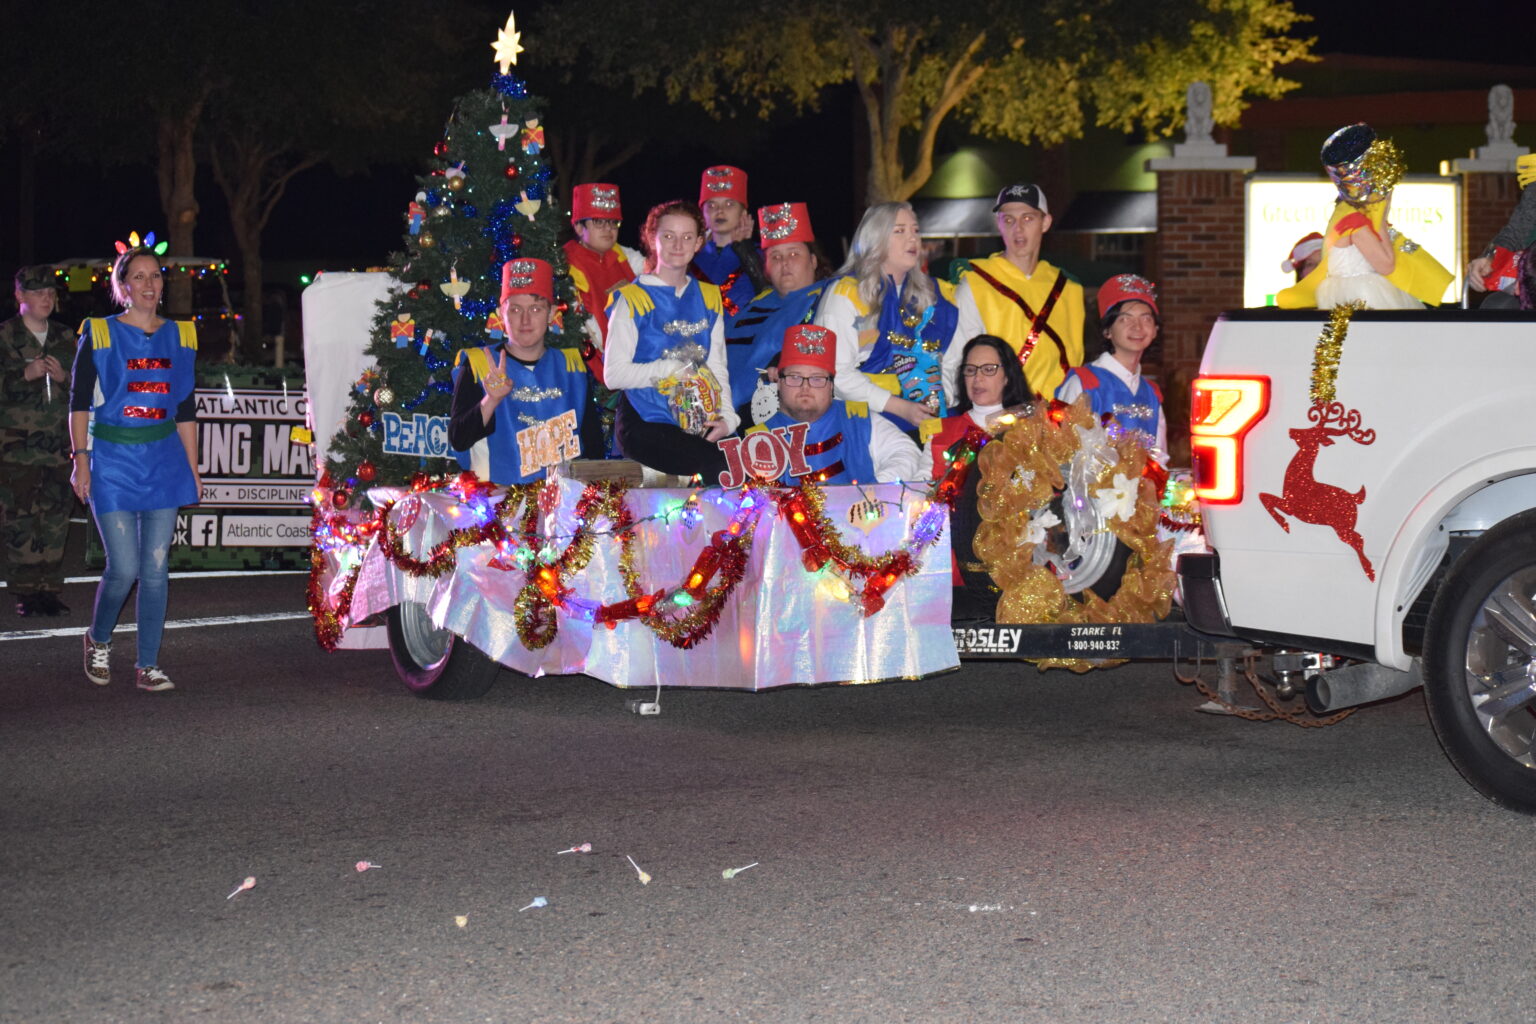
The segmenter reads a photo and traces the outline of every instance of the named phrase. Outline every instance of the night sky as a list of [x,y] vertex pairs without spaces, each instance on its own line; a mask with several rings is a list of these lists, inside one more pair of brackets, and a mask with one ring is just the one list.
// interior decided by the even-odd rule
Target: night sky
[[[850,232],[855,221],[852,145],[827,145],[859,128],[850,93],[832,98],[820,113],[802,121],[765,126],[754,141],[722,153],[704,142],[656,143],[611,176],[623,189],[627,217],[621,240],[632,245],[646,205],[672,197],[695,198],[699,171],[710,162],[735,162],[750,171],[753,206],[794,198],[809,201],[819,234],[839,250],[834,240]],[[269,227],[265,249],[269,264],[312,270],[382,265],[399,242],[402,211],[438,126],[427,125],[422,153],[403,153],[398,164],[343,178],[322,167],[295,179]],[[1387,6],[1333,5],[1303,0],[1295,6],[1315,19],[1299,32],[1318,36],[1317,52],[1477,61],[1528,66],[1533,63],[1528,33],[1498,29],[1521,4],[1516,0],[1463,0],[1433,16],[1408,17]],[[151,168],[55,164],[39,169],[38,260],[49,260],[108,253],[112,239],[159,226],[163,217]],[[201,215],[196,244],[200,255],[233,255],[236,250],[227,227],[218,190],[209,176],[200,183]],[[8,226],[0,237],[0,266],[7,274],[16,261],[16,240]],[[6,159],[0,167],[0,195],[14,179],[14,160]],[[1517,120],[1536,121],[1536,111],[1516,111]],[[485,34],[490,40],[496,16],[489,16]],[[542,92],[538,79],[529,78],[532,91]],[[1376,30],[1359,27],[1377,21]]]

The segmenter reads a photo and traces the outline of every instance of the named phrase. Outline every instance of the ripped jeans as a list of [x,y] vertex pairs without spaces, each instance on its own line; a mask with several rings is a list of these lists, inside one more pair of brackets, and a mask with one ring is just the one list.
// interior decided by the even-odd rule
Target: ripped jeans
[[89,636],[98,643],[108,642],[127,597],[137,581],[137,668],[156,666],[164,626],[168,592],[168,556],[176,525],[177,509],[172,507],[141,511],[117,511],[100,514],[96,518],[106,555],[106,565],[96,596]]

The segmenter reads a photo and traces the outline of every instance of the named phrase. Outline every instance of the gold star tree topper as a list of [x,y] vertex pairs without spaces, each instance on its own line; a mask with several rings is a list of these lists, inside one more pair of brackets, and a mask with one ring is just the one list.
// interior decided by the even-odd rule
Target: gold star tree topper
[[497,38],[493,44],[494,58],[502,75],[508,74],[511,66],[517,64],[517,57],[524,49],[520,44],[520,34],[515,27],[515,12],[511,12],[505,26],[498,30]]

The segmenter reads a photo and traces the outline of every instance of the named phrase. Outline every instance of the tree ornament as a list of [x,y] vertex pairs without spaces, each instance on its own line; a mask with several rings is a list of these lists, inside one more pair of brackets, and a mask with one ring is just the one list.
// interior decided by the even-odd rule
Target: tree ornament
[[340,509],[344,509],[348,506],[351,496],[350,491],[345,488],[336,489],[332,494],[332,503],[335,508]]
[[[458,175],[452,175],[448,177],[447,185],[451,192],[459,192],[463,190],[466,184],[465,177],[462,173]],[[446,207],[444,207],[442,211],[446,212]]]
[[516,124],[509,124],[507,114],[503,111],[499,123],[488,126],[489,133],[497,139],[497,149],[504,152],[506,143],[509,138],[516,138],[520,132]]
[[364,460],[359,465],[356,472],[357,478],[365,482],[370,482],[374,480],[376,475],[376,467],[369,460]]
[[371,427],[374,421],[374,417],[371,412],[365,411],[359,414],[358,419],[359,423],[365,427]]
[[519,173],[517,166],[513,163],[509,163],[504,170],[504,174],[507,179],[512,180],[517,178]]
[[423,248],[432,248],[435,244],[435,238],[431,231],[423,230],[418,237],[418,244]]
[[448,141],[445,139],[437,142],[433,150],[434,155],[439,156],[444,156],[448,151]]
[[378,406],[383,407],[393,403],[395,396],[391,388],[387,387],[381,387],[374,392],[374,398],[375,402]]
[[433,216],[440,218],[446,218],[452,211],[446,204],[433,209]]
[[462,280],[457,276],[456,262],[450,269],[450,280],[439,285],[442,292],[452,298],[456,310],[462,310],[463,296],[470,290],[471,282],[467,280]]
[[508,75],[511,67],[516,64],[518,55],[524,49],[520,44],[520,34],[515,28],[515,14],[510,12],[505,26],[499,30],[493,45],[494,60],[503,76]]

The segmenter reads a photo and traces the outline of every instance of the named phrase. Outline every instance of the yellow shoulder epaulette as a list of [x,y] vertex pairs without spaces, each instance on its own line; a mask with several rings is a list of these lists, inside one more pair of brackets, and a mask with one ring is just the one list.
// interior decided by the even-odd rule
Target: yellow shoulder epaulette
[[918,426],[919,440],[924,445],[942,430],[942,420],[936,417],[923,420]]
[[181,346],[196,351],[198,346],[195,324],[191,322],[176,321]]
[[578,292],[585,294],[590,288],[587,277],[580,269],[573,265],[569,266],[569,274],[574,285]]
[[859,315],[866,315],[869,311],[868,307],[860,297],[857,279],[851,276],[844,276],[836,280],[831,287],[831,294],[841,296],[851,301]]
[[566,370],[573,373],[585,371],[585,362],[579,350],[574,348],[560,348],[564,358]]
[[866,402],[844,402],[846,411],[849,416],[861,418],[868,418],[869,414],[869,408]]
[[956,284],[946,279],[935,279],[940,293],[944,299],[953,304],[955,300]]
[[706,307],[717,314],[722,312],[723,306],[721,292],[718,286],[708,282],[700,282],[700,288]]
[[491,366],[489,355],[484,348],[465,348],[458,351],[457,362],[467,364],[472,374],[472,379],[478,383],[490,374]]
[[641,286],[632,282],[617,288],[611,292],[607,308],[607,312],[611,315],[614,303],[619,297],[623,297],[635,316],[646,315],[655,309],[655,303],[649,293]]
[[79,332],[82,336],[89,330],[91,336],[93,349],[102,349],[110,347],[111,342],[109,326],[106,320],[101,318],[86,318],[82,323]]

